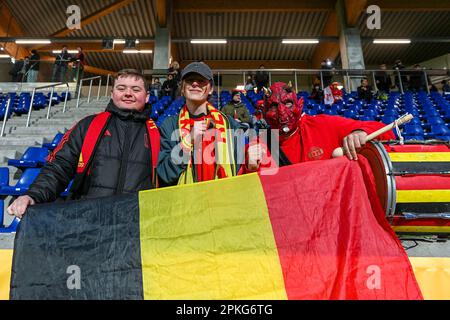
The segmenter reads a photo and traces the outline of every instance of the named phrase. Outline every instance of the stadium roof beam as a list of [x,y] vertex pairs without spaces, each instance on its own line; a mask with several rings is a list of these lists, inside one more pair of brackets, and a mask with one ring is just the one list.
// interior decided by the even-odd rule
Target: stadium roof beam
[[156,14],[157,21],[159,26],[162,27],[166,27],[167,25],[167,6],[168,4],[166,0],[155,0]]
[[[340,49],[339,43],[333,42],[328,42],[326,43],[320,43],[317,47],[315,51],[311,60],[311,64],[313,68],[318,68],[323,60],[327,58],[335,59],[339,55]],[[367,0],[345,0],[347,26],[352,27],[356,25],[360,17],[363,13],[367,6]],[[340,33],[340,29],[341,27],[338,22],[336,11],[330,12],[330,13],[322,34],[322,37],[338,37]]]
[[[103,17],[108,15],[126,6],[135,0],[119,0],[91,14],[85,18],[80,21],[81,27],[84,27],[98,20]],[[64,28],[49,36],[52,37],[63,37],[77,30],[75,29]]]
[[450,11],[450,6],[448,0],[443,1],[441,0],[413,0],[415,1],[407,0],[367,0],[367,6],[372,5],[376,5],[380,7],[382,11],[444,11]]
[[[202,60],[209,65],[211,69],[241,69],[245,70],[254,69],[258,69],[262,63],[266,69],[308,69],[308,62],[300,60]],[[193,60],[183,60],[180,64],[182,68],[188,64],[195,61]]]
[[[7,3],[3,3],[0,7],[0,36],[4,37],[18,36],[17,37],[23,36],[23,32],[19,25],[6,4]],[[12,57],[19,59],[24,57],[29,54],[29,51],[21,46],[13,42],[6,42],[1,46],[5,49],[3,52],[8,54]]]
[[[81,28],[82,28],[118,10],[134,1],[135,0],[119,0],[97,11],[86,17],[80,21]],[[49,36],[50,38],[59,37],[64,37],[78,29],[70,29],[66,27]],[[39,49],[43,46],[35,46],[31,49]]]
[[232,12],[300,12],[323,11],[330,11],[334,10],[335,0],[322,0],[318,1],[304,0],[285,0],[280,2],[269,0],[254,0],[236,1],[222,0],[218,1],[204,0],[173,0],[173,8],[175,13],[180,12]]
[[[82,42],[78,42],[74,43],[64,43],[68,46],[69,50],[75,49],[79,46],[81,46],[85,52],[122,52],[125,48],[125,44],[115,44],[113,49],[103,49],[102,43]],[[54,50],[61,50],[61,43],[53,44],[41,47],[38,51],[41,52],[51,52]],[[153,43],[140,43],[137,47],[137,49],[142,50],[153,50],[154,46]]]

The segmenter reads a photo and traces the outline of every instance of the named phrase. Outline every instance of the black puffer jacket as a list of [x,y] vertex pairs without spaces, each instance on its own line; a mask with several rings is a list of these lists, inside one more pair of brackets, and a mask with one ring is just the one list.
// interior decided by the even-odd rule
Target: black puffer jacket
[[[111,101],[105,110],[112,114],[104,134],[93,156],[90,168],[90,174],[86,175],[82,185],[74,198],[93,198],[125,193],[129,193],[152,188],[152,174],[151,147],[145,122],[149,118],[150,110],[146,109],[140,113],[120,109],[116,106]],[[54,155],[54,159],[46,164],[26,194],[33,198],[38,203],[54,201],[64,190],[75,175],[82,146],[86,133],[95,115],[91,115],[78,122],[72,129],[68,135],[68,139]]]

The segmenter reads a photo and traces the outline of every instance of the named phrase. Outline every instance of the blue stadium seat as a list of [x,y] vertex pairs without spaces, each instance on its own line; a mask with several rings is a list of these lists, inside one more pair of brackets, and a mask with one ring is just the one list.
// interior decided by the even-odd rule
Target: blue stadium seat
[[386,124],[389,124],[395,121],[396,119],[396,118],[392,116],[388,116],[384,115],[381,119],[382,122]]
[[65,197],[69,196],[71,185],[72,187],[73,181],[72,179],[69,184],[66,188],[60,195],[61,197]]
[[432,125],[431,128],[431,135],[438,136],[449,136],[450,134],[450,129],[449,129],[444,125]]
[[423,136],[424,134],[424,132],[421,126],[420,125],[406,124],[404,127],[404,134],[410,136]]
[[29,147],[25,152],[20,159],[12,159],[8,160],[8,165],[16,167],[20,169],[23,168],[34,168],[45,165],[48,154],[48,149],[39,147]]
[[43,147],[48,149],[49,151],[53,151],[57,146],[60,142],[62,138],[64,135],[63,133],[59,133],[55,135],[53,139],[50,143],[45,143],[42,145]]
[[7,167],[0,167],[0,188],[4,186],[9,186],[9,168]]
[[9,196],[7,195],[15,196],[19,196],[24,194],[38,175],[40,171],[40,168],[28,168],[22,173],[21,177],[15,186],[2,186],[0,189],[0,195],[2,195]]

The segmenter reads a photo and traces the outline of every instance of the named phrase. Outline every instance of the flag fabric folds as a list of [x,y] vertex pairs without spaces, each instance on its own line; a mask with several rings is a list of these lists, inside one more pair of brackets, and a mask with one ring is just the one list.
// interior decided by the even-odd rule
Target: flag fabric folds
[[[10,297],[18,299],[423,299],[405,251],[384,217],[384,213],[376,197],[372,174],[366,160],[362,158],[357,162],[343,158],[299,164],[283,168],[275,175],[252,174],[196,184],[147,191],[134,195],[58,204],[32,206],[21,222],[15,241]],[[74,288],[78,276],[79,286]]]

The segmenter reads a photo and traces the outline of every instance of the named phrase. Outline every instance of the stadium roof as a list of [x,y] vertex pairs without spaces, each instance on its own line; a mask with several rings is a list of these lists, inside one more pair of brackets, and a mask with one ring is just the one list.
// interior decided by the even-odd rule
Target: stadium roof
[[[123,54],[124,45],[115,45],[114,50],[103,50],[101,38],[139,39],[138,48],[143,49],[153,49],[157,26],[167,24],[171,31],[173,58],[183,64],[191,60],[201,59],[208,61],[215,67],[233,64],[235,68],[247,68],[261,61],[267,66],[288,67],[317,67],[320,61],[328,57],[336,58],[339,54],[339,31],[334,0],[313,1],[307,0],[286,0],[277,2],[265,0],[226,1],[202,0],[96,0],[79,0],[75,3],[80,7],[83,21],[81,30],[68,30],[65,24],[68,17],[67,8],[74,4],[73,0],[34,0],[3,0],[1,4],[0,30],[4,38],[13,37],[48,38],[57,39],[51,45],[27,46],[27,49],[36,48],[44,54],[51,55],[51,51],[60,48],[64,42],[71,48],[81,45],[87,53],[87,64],[94,67],[113,71],[126,67],[151,70],[153,63],[153,54]],[[377,1],[345,0],[347,24],[359,28],[362,39],[365,65],[384,63],[390,64],[399,58],[406,64],[413,64],[450,52],[450,1],[428,1],[381,0]],[[372,3],[381,7],[381,30],[369,30],[366,26],[366,7]],[[389,38],[409,38],[413,40],[411,44],[401,45],[374,45],[371,40],[378,37]],[[281,43],[282,38],[320,38],[320,44],[285,45]],[[190,44],[190,38],[227,38],[228,44]]]

